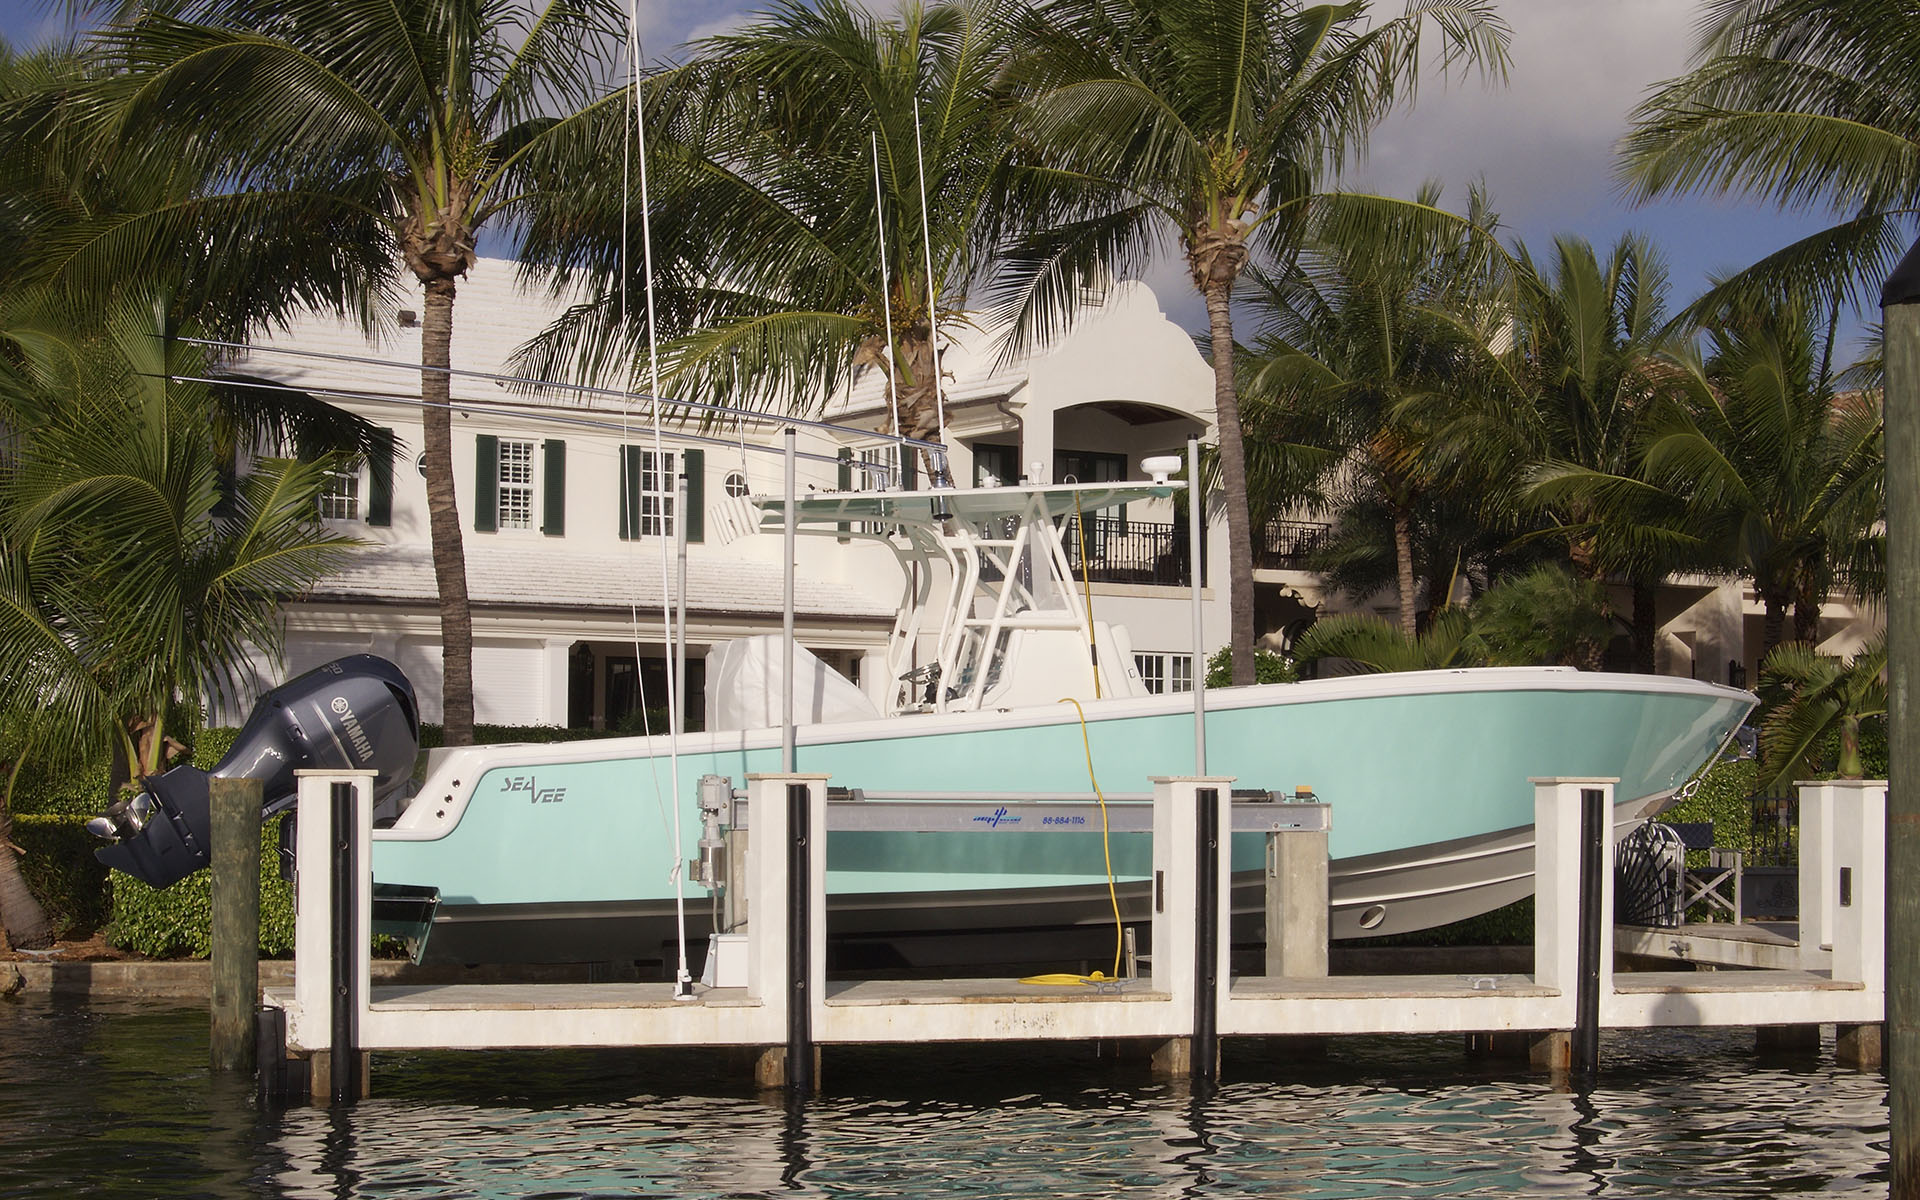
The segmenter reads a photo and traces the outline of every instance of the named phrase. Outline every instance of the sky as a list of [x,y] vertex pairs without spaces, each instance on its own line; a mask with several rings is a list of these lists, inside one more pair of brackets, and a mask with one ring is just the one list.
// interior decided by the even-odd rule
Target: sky
[[[1737,269],[1831,222],[1826,213],[1781,214],[1753,202],[1688,198],[1633,208],[1622,199],[1615,177],[1614,144],[1627,127],[1627,114],[1654,84],[1686,72],[1699,5],[1681,0],[1503,0],[1498,9],[1512,29],[1512,67],[1505,86],[1429,80],[1412,108],[1376,130],[1368,159],[1349,172],[1342,185],[1406,196],[1428,178],[1443,183],[1443,203],[1464,208],[1469,185],[1482,180],[1506,227],[1541,254],[1558,234],[1576,233],[1603,249],[1629,229],[1650,235],[1668,257],[1676,307],[1704,290],[1710,277]],[[636,0],[643,53],[652,60],[676,57],[683,42],[738,26],[762,5],[747,0]],[[0,0],[0,33],[19,47],[60,34],[59,6],[43,0]],[[1169,314],[1190,329],[1204,328],[1204,312],[1178,264],[1168,262],[1148,276]],[[1378,12],[1398,11],[1394,0],[1375,0]]]

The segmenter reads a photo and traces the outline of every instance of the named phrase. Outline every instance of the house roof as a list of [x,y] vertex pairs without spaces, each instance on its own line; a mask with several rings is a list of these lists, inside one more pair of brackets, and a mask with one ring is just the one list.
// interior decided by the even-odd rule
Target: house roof
[[[1076,338],[1102,337],[1102,326],[1155,319],[1165,321],[1156,296],[1145,282],[1129,280],[1114,284],[1097,303],[1089,304],[1070,329],[1052,342],[1035,347],[1020,362],[1002,363],[1000,357],[1010,326],[1004,322],[985,324],[960,319],[940,326],[942,398],[949,405],[1010,396],[1028,382],[1034,362],[1058,351],[1065,343]],[[892,404],[883,372],[867,369],[827,401],[824,418],[854,424],[866,419],[890,419]]]
[[[556,296],[521,279],[517,262],[482,257],[458,286],[449,356],[455,372],[450,385],[455,403],[501,403],[619,411],[624,405],[619,396],[597,395],[565,387],[543,388],[530,393],[482,375],[515,375],[512,355],[587,296],[579,290]],[[227,361],[228,373],[259,376],[297,387],[412,399],[420,393],[420,299],[401,300],[371,340],[355,322],[312,311],[297,317],[286,327],[256,335],[253,349]],[[998,361],[1006,327],[956,320],[942,325],[942,395],[948,404],[1003,398],[1017,392],[1028,379],[1033,361],[1052,353],[1067,340],[1098,335],[1101,325],[1161,317],[1158,299],[1146,284],[1123,280],[1083,316],[1062,342],[1036,349],[1027,361],[1008,364]],[[883,373],[867,369],[827,401],[823,418],[831,422],[885,421],[891,406]],[[618,390],[624,381],[615,370],[592,382]],[[415,322],[403,326],[394,319],[401,311],[412,311]]]
[[[637,604],[643,613],[660,606],[662,562],[656,545],[636,543],[629,551],[598,554],[527,544],[516,538],[514,545],[467,544],[465,551],[470,599],[474,605],[626,612]],[[434,604],[438,602],[430,549],[424,545],[372,546],[355,553],[346,566],[315,584],[304,598],[310,600]],[[784,581],[778,563],[703,554],[689,557],[687,594],[693,611],[708,614],[780,614]],[[848,586],[802,573],[795,578],[795,614],[857,620],[892,620],[896,607]]]
[[[382,314],[383,320],[371,339],[356,322],[316,311],[297,315],[287,326],[255,335],[253,348],[224,364],[229,373],[262,376],[297,387],[413,399],[419,397],[423,302],[417,292]],[[454,371],[515,376],[512,355],[585,296],[584,292],[555,296],[520,279],[517,262],[483,257],[457,286],[449,360]],[[476,374],[454,374],[450,384],[455,403],[484,402],[620,409],[619,397],[584,395],[575,389],[547,388],[530,394]],[[624,381],[611,372],[594,383],[617,388]],[[405,313],[412,314],[411,324],[399,323]]]

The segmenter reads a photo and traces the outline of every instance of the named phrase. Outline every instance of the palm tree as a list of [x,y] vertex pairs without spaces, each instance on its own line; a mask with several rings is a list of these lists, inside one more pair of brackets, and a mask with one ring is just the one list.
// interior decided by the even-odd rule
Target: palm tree
[[1771,706],[1760,730],[1760,745],[1766,764],[1766,778],[1761,787],[1767,794],[1806,772],[1829,739],[1838,734],[1839,749],[1835,772],[1843,779],[1860,779],[1863,774],[1859,737],[1862,721],[1888,715],[1887,644],[1884,632],[1846,660],[1816,653],[1811,646],[1800,642],[1784,643],[1769,653],[1760,668],[1764,685],[1789,689],[1787,698]]
[[32,290],[97,323],[129,289],[167,297],[176,320],[189,321],[212,337],[240,338],[258,324],[280,321],[303,308],[363,298],[386,262],[377,227],[361,212],[297,192],[270,194],[208,192],[192,163],[101,135],[100,93],[114,70],[95,47],[58,44],[29,53],[0,58],[0,288],[11,298]]
[[[1011,194],[1007,179],[1011,153],[1003,81],[1010,29],[1002,0],[909,3],[884,19],[847,0],[783,1],[751,25],[696,44],[691,62],[651,82],[648,101],[655,289],[666,296],[655,310],[667,365],[664,384],[680,395],[721,396],[742,407],[817,407],[869,368],[891,380],[900,434],[923,440],[939,439],[937,343],[970,320],[971,290],[991,269]],[[611,174],[541,197],[522,254],[583,282],[598,302],[571,314],[523,361],[536,375],[596,367],[618,350],[645,375],[648,326],[636,318],[646,286],[633,191]]]
[[1590,668],[1613,633],[1612,618],[1603,586],[1553,564],[1539,564],[1527,571],[1505,577],[1474,600],[1471,610],[1473,627],[1493,663],[1505,665],[1562,665]]
[[1235,684],[1253,682],[1252,530],[1249,519],[1244,446],[1234,372],[1233,292],[1245,266],[1257,256],[1284,257],[1304,226],[1316,187],[1364,148],[1370,130],[1413,92],[1421,64],[1422,32],[1430,21],[1440,37],[1440,59],[1503,75],[1507,59],[1507,29],[1484,0],[1410,0],[1403,15],[1373,22],[1364,2],[1312,7],[1287,0],[1056,0],[1039,8],[1025,33],[1020,128],[1035,148],[1025,184],[1045,200],[1049,226],[1017,255],[1004,289],[1003,308],[1027,331],[1056,327],[1067,319],[1086,280],[1139,269],[1166,241],[1178,242],[1194,286],[1206,300],[1213,358],[1220,466],[1230,543],[1229,582]]
[[[1277,447],[1313,446],[1320,453],[1287,455],[1318,462],[1353,508],[1373,501],[1390,521],[1402,633],[1416,634],[1421,593],[1416,584],[1416,528],[1422,516],[1444,511],[1462,491],[1459,469],[1477,461],[1443,438],[1440,412],[1497,383],[1501,365],[1494,352],[1500,310],[1488,290],[1496,274],[1486,233],[1496,222],[1477,195],[1465,219],[1438,228],[1422,216],[1383,221],[1363,232],[1342,225],[1315,231],[1287,269],[1256,273],[1252,304],[1263,324],[1247,355],[1247,403],[1242,420],[1267,459]],[[1438,192],[1428,187],[1412,202],[1415,213],[1435,212]]]
[[1912,102],[1911,65],[1920,55],[1920,13],[1895,0],[1713,0],[1705,6],[1691,73],[1662,85],[1633,112],[1633,128],[1622,144],[1621,175],[1631,194],[1642,201],[1677,194],[1746,195],[1796,210],[1826,208],[1840,218],[1833,226],[1774,253],[1711,291],[1695,306],[1698,313],[1790,292],[1817,298],[1829,308],[1870,280],[1875,288],[1905,248],[1904,221],[1920,207],[1920,110]]
[[[193,194],[190,180],[171,164],[141,163],[123,148],[90,136],[86,90],[97,83],[98,67],[69,45],[58,45],[29,54],[13,56],[0,47],[0,295],[13,326],[20,317],[66,329],[99,328],[122,309],[127,292],[167,297],[172,319],[221,336],[243,336],[248,326],[284,318],[336,269],[363,280],[368,272],[353,257],[364,245],[318,251],[316,233],[335,235],[287,218],[277,230],[262,229],[256,213],[230,220],[241,201]],[[311,451],[370,455],[391,450],[375,426],[302,392],[252,386],[236,375],[231,385],[213,389],[216,446],[230,470],[244,447],[297,445]],[[117,264],[105,278],[98,273],[111,262]]]
[[[111,745],[118,778],[137,778],[163,769],[175,722],[217,698],[232,699],[258,653],[278,654],[278,603],[339,563],[352,542],[321,530],[316,503],[335,461],[262,460],[237,486],[227,485],[211,432],[213,403],[202,388],[169,380],[199,373],[199,363],[136,297],[102,332],[79,332],[57,321],[13,321],[0,331],[0,424],[12,433],[0,457],[0,719],[18,739],[7,751],[8,788],[25,755]],[[8,894],[12,855],[0,854],[0,894]],[[27,919],[15,901],[2,900],[10,923]],[[8,819],[0,794],[0,835]]]
[[1427,630],[1413,636],[1391,623],[1369,615],[1343,614],[1319,620],[1302,634],[1291,651],[1297,666],[1316,671],[1320,663],[1338,659],[1348,672],[1379,673],[1484,666],[1486,653],[1474,634],[1467,610],[1454,607],[1435,615]]
[[[1537,538],[1518,538],[1498,505],[1498,491],[1473,472],[1447,480],[1447,486],[1422,492],[1413,506],[1408,524],[1412,571],[1416,581],[1416,628],[1447,608],[1462,590],[1479,595],[1499,579],[1527,568],[1550,555]],[[1368,477],[1361,471],[1338,472],[1330,490],[1332,529],[1317,542],[1306,564],[1321,577],[1325,589],[1365,598],[1398,587],[1400,550],[1393,507],[1368,488]],[[1249,426],[1263,432],[1270,427],[1263,421]]]
[[1637,671],[1654,672],[1655,598],[1659,582],[1682,562],[1685,542],[1662,523],[1660,505],[1635,511],[1621,502],[1650,493],[1607,485],[1631,474],[1658,400],[1667,388],[1665,351],[1674,344],[1665,326],[1667,275],[1664,259],[1647,239],[1629,233],[1618,240],[1603,259],[1584,238],[1556,237],[1553,254],[1543,265],[1522,246],[1518,255],[1514,354],[1520,404],[1495,416],[1498,424],[1518,435],[1523,455],[1536,464],[1523,502],[1542,511],[1566,546],[1570,564],[1580,578],[1596,582],[1625,576],[1633,591],[1632,627]]
[[[110,28],[94,42],[107,73],[90,96],[111,121],[107,133],[149,170],[164,162],[193,181],[197,204],[219,208],[235,236],[259,237],[269,246],[297,240],[333,249],[338,269],[314,275],[268,276],[263,282],[308,305],[355,313],[370,325],[394,292],[400,263],[423,290],[421,387],[429,521],[442,626],[444,718],[449,745],[472,741],[472,627],[451,459],[450,349],[457,282],[474,263],[480,230],[524,220],[532,194],[605,169],[593,159],[595,128],[620,111],[626,92],[611,85],[625,20],[612,0],[402,0],[376,6],[327,0],[178,0]],[[67,273],[97,279],[134,267],[139,244],[183,245],[194,222],[181,215],[138,223],[139,235],[76,251]],[[380,265],[360,270],[370,246]]]
[[1684,397],[1658,420],[1645,449],[1643,474],[1682,506],[1681,523],[1723,569],[1749,577],[1764,606],[1763,654],[1781,642],[1791,610],[1794,641],[1817,642],[1820,607],[1834,585],[1869,580],[1878,553],[1874,528],[1884,513],[1884,452],[1879,396],[1868,390],[1839,391],[1829,364],[1833,323],[1814,319],[1805,304],[1784,299],[1765,310],[1738,309],[1711,331],[1706,355],[1689,346],[1671,356]]

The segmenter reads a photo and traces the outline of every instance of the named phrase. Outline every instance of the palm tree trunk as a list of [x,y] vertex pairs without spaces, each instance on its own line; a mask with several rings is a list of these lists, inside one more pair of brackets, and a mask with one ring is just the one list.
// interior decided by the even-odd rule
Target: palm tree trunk
[[[1577,579],[1602,585],[1599,593],[1603,610],[1610,622],[1614,615],[1609,594],[1605,589],[1605,572],[1600,569],[1597,552],[1592,537],[1575,537],[1569,542],[1569,560],[1574,575]],[[1604,640],[1581,638],[1573,652],[1575,661],[1571,664],[1583,670],[1598,671],[1604,667],[1607,646]]]
[[1762,658],[1783,640],[1783,635],[1790,598],[1786,593],[1772,590],[1761,590],[1761,598],[1764,606]]
[[451,277],[427,280],[422,328],[422,392],[424,436],[424,468],[428,505],[431,549],[440,606],[443,661],[442,707],[445,745],[472,745],[474,718],[472,667],[472,620],[464,563],[464,549],[453,474],[450,411],[450,346],[455,285]]
[[19,867],[19,855],[10,840],[12,818],[0,802],[0,927],[13,947],[21,949],[40,949],[50,946],[54,939],[52,927],[43,907],[28,887]]
[[1837,776],[1845,781],[1862,779],[1864,771],[1859,742],[1859,731],[1860,719],[1855,716],[1843,717],[1840,730],[1840,744],[1837,767]]
[[1244,449],[1234,373],[1234,342],[1229,301],[1237,262],[1232,268],[1220,267],[1208,272],[1203,290],[1209,315],[1214,377],[1214,393],[1220,464],[1229,542],[1228,570],[1231,617],[1232,685],[1249,686],[1256,682],[1252,540],[1248,505]]
[[[898,373],[902,432],[907,436],[922,441],[941,441],[943,432],[936,378],[934,347],[927,329],[918,326],[896,340],[897,364],[893,367]],[[942,482],[944,464],[935,463],[931,452],[923,452],[924,477],[934,484]]]
[[1795,640],[1814,646],[1820,641],[1819,624],[1823,598],[1819,590],[1806,580],[1796,585],[1792,615]]
[[1656,674],[1656,645],[1658,637],[1657,600],[1657,584],[1637,580],[1632,583],[1632,614],[1631,619],[1634,662],[1634,670],[1639,673]]
[[1417,605],[1413,556],[1411,512],[1396,505],[1393,510],[1393,532],[1401,616],[1401,629],[1410,643],[1417,637]]

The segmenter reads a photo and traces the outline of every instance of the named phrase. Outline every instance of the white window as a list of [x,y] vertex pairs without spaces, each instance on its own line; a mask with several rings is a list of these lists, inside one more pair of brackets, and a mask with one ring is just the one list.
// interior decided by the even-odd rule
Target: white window
[[672,536],[676,480],[675,457],[673,453],[642,450],[640,454],[639,501],[639,532],[641,536]]
[[319,514],[323,519],[353,521],[361,519],[361,479],[362,465],[358,459],[328,472],[325,486],[318,498]]
[[739,498],[747,496],[750,490],[748,481],[744,473],[739,471],[728,472],[724,482],[725,494],[731,498]]
[[498,444],[497,528],[501,530],[516,529],[531,529],[535,527],[535,443],[531,441],[515,441],[502,439]]
[[1135,663],[1148,692],[1154,694],[1185,693],[1193,691],[1192,656],[1188,654],[1148,653],[1135,653]]

